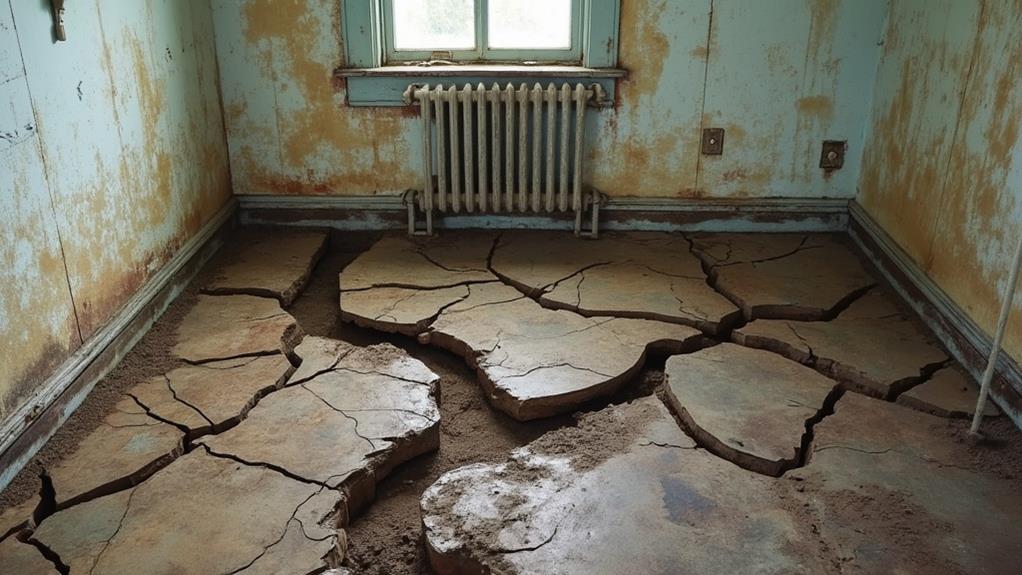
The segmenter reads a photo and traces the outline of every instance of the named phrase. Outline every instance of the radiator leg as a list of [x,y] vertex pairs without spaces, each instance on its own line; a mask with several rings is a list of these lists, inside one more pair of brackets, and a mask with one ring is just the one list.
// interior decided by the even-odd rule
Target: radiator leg
[[[583,207],[576,212],[575,232],[576,236],[594,239],[598,239],[599,217],[600,208],[605,198],[605,196],[597,190],[593,189],[588,200],[583,202]],[[585,208],[587,204],[590,210],[590,226],[588,230],[583,230],[582,225],[583,213]]]
[[409,190],[402,196],[407,209],[407,230],[409,236],[424,235],[430,236],[433,234],[432,225],[432,209],[423,209],[425,216],[425,229],[419,229],[417,225],[417,212],[416,208],[418,196],[421,192],[414,190]]

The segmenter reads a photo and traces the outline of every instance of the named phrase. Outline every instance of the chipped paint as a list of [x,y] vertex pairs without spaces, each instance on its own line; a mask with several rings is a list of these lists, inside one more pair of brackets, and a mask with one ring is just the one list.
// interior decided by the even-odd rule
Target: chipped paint
[[363,194],[407,189],[419,180],[419,122],[400,108],[346,108],[346,86],[333,80],[332,71],[342,64],[340,34],[340,3],[334,1],[254,0],[242,3],[219,0],[213,2],[217,28],[217,43],[230,139],[231,162],[236,192],[244,194]]
[[[586,116],[590,145],[587,155],[587,181],[613,196],[674,197],[853,197],[862,143],[861,124],[869,109],[869,91],[877,63],[886,0],[784,0],[783,5],[732,0],[629,0],[621,3],[619,61],[630,75],[618,85],[616,107]],[[331,70],[342,64],[339,3],[335,0],[213,0],[235,189],[238,194],[360,195],[398,192],[420,184],[420,122],[398,109],[345,107],[345,85],[331,81]],[[707,161],[698,154],[702,126],[733,126],[749,135],[745,140],[729,137],[724,156]],[[845,168],[826,180],[817,165],[822,139],[849,140],[849,155]]]
[[[711,34],[713,38],[707,73],[703,126],[737,124],[743,129],[741,138],[733,138],[729,129],[724,156],[701,158],[698,187],[713,197],[853,197],[860,155],[865,145],[862,135],[862,118],[867,117],[886,7],[884,1],[830,0],[779,0],[771,2],[744,2],[737,0],[715,0]],[[844,168],[827,176],[818,166],[822,140],[848,140],[848,152]]]
[[[1022,96],[1015,88],[1022,83],[1022,1],[966,3],[947,0],[936,6],[931,0],[903,0],[892,5],[885,49],[877,81],[877,97],[871,133],[877,143],[864,160],[859,201],[917,263],[964,310],[988,333],[992,332],[1001,299],[1005,293],[1012,248],[1022,225],[1022,159],[1019,127],[1022,122]],[[1005,348],[1016,361],[1022,360],[1022,298],[1016,298],[1005,341]]]
[[34,134],[9,150],[0,149],[1,170],[14,176],[11,182],[0,182],[0,202],[2,222],[0,252],[6,280],[0,288],[0,330],[8,347],[0,363],[0,418],[19,405],[73,350],[105,324],[129,297],[231,198],[226,145],[219,99],[212,17],[207,1],[107,3],[96,0],[67,5],[68,42],[54,43],[47,32],[52,26],[49,5],[37,2],[12,2],[9,10],[0,10],[0,77],[21,76],[4,84],[3,102],[12,86],[21,86],[25,94],[12,98],[34,123]]

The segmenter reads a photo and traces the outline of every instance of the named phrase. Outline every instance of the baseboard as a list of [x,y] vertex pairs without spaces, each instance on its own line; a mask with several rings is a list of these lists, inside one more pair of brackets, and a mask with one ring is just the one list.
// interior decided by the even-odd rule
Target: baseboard
[[[978,380],[985,368],[992,344],[991,338],[925,274],[906,252],[901,248],[856,201],[849,203],[849,233],[882,274],[926,323],[954,357]],[[1022,428],[1022,368],[1006,353],[1001,353],[997,363],[991,389],[991,395],[999,407]]]
[[[843,231],[847,228],[848,199],[810,199],[788,198],[745,199],[611,198],[601,210],[601,230],[778,232],[826,232]],[[327,227],[344,230],[369,230],[402,229],[407,225],[406,209],[400,195],[388,194],[372,196],[240,196],[240,219],[243,224]],[[514,215],[462,214],[437,214],[435,221],[440,229],[573,229],[573,214]]]
[[238,207],[238,201],[232,198],[199,232],[185,243],[172,258],[135,293],[112,319],[77,350],[0,426],[0,489],[3,489],[78,407],[93,388],[132,348],[221,245],[226,234],[233,226]]

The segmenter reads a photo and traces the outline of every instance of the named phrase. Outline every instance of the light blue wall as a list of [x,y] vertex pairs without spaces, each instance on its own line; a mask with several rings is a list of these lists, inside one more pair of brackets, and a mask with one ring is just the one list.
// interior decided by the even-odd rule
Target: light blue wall
[[[620,64],[630,75],[620,84],[615,109],[595,111],[589,123],[588,183],[613,196],[742,198],[747,197],[854,197],[863,142],[863,127],[869,111],[887,0],[622,0],[620,24]],[[343,64],[339,2],[335,0],[213,0],[235,194],[358,195],[399,192],[420,185],[420,124],[413,110],[347,108],[345,82],[332,80],[332,71]],[[818,166],[822,139],[848,140],[846,167],[826,178]],[[726,127],[725,155],[709,159],[698,154],[702,127]]]
[[[1016,240],[1022,232],[1022,58],[1022,0],[994,0],[983,2],[964,2],[953,0],[896,0],[892,6],[876,88],[875,103],[869,125],[869,146],[864,160],[858,200],[930,277],[988,334],[993,332],[999,307],[1007,291],[1010,264]],[[1016,295],[1004,347],[1016,361],[1022,361],[1022,296]]]
[[230,199],[229,171],[219,95],[211,9],[208,0],[157,0],[116,2],[81,0],[66,2],[67,42],[53,41],[50,2],[42,0],[0,0],[0,175],[0,340],[6,343],[0,358],[0,421],[25,402],[56,366],[116,313],[125,301]]

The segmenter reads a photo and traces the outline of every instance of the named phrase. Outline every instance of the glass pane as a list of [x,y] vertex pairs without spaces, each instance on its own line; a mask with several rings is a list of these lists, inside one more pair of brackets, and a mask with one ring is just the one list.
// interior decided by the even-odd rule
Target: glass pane
[[474,0],[393,0],[393,33],[395,50],[437,51],[475,49]]
[[571,49],[571,10],[572,0],[489,0],[488,29],[489,48],[506,49]]

